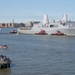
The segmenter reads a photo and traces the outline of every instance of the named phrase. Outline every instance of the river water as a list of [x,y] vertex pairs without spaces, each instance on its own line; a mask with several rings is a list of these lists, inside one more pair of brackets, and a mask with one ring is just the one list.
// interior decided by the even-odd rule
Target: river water
[[0,68],[0,75],[75,75],[75,36],[58,36],[42,35],[24,35],[20,34],[20,35],[11,34],[8,32],[12,29],[8,28],[4,28],[0,30],[0,45],[4,44],[8,45],[8,49],[1,49],[0,47],[0,55],[4,55],[8,57],[12,60],[11,67],[7,69],[3,69],[1,70]]

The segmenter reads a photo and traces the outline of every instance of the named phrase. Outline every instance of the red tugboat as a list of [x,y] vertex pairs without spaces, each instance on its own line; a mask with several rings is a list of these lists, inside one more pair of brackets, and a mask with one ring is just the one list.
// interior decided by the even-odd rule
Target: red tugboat
[[62,31],[57,31],[57,32],[50,35],[65,35],[65,33],[60,32]]
[[38,33],[34,33],[37,35],[47,35],[47,33],[45,33],[45,30],[42,30]]

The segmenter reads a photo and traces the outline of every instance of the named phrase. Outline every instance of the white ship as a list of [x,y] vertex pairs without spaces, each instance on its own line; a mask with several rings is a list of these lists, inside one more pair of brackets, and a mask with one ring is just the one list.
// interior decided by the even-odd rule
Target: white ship
[[17,29],[18,33],[25,34],[44,34],[44,33],[48,35],[57,34],[61,34],[56,32],[58,32],[58,31],[66,35],[75,35],[75,22],[73,21],[68,21],[67,15],[65,13],[62,20],[63,21],[58,22],[52,21],[54,22],[49,22],[48,15],[44,15],[44,18],[43,23],[35,24],[31,27],[32,26],[28,27],[20,27]]

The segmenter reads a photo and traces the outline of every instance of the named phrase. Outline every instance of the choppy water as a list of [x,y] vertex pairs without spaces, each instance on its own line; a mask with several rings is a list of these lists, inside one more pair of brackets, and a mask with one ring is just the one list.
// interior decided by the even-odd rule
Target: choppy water
[[0,38],[0,45],[5,44],[9,45],[8,46],[8,50],[7,48],[6,50],[0,49],[0,54],[4,55],[8,57],[12,60],[11,67],[10,69],[6,69],[0,70],[0,75],[75,75],[75,37],[71,36],[55,36],[43,35],[45,36],[41,35],[19,35],[9,34],[9,30],[11,29],[4,29],[1,31]]

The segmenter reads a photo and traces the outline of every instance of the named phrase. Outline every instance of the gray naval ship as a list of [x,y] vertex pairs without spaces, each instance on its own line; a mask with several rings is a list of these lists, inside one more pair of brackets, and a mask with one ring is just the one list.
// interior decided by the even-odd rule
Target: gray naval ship
[[[25,27],[20,27],[17,29],[18,33],[21,33],[21,34],[42,34],[42,33],[46,33],[46,34],[51,35],[51,34],[59,34],[60,35],[62,32],[64,35],[75,35],[75,21],[72,21],[70,20],[68,21],[68,15],[65,14],[63,15],[62,20],[56,22],[55,20],[53,20],[50,23],[48,18],[48,15],[46,14],[44,16],[43,22],[40,22],[41,23],[35,24],[32,26],[31,25],[25,26]],[[58,31],[60,31],[58,32]],[[61,32],[59,33],[59,32]],[[43,31],[44,31],[44,32]]]

